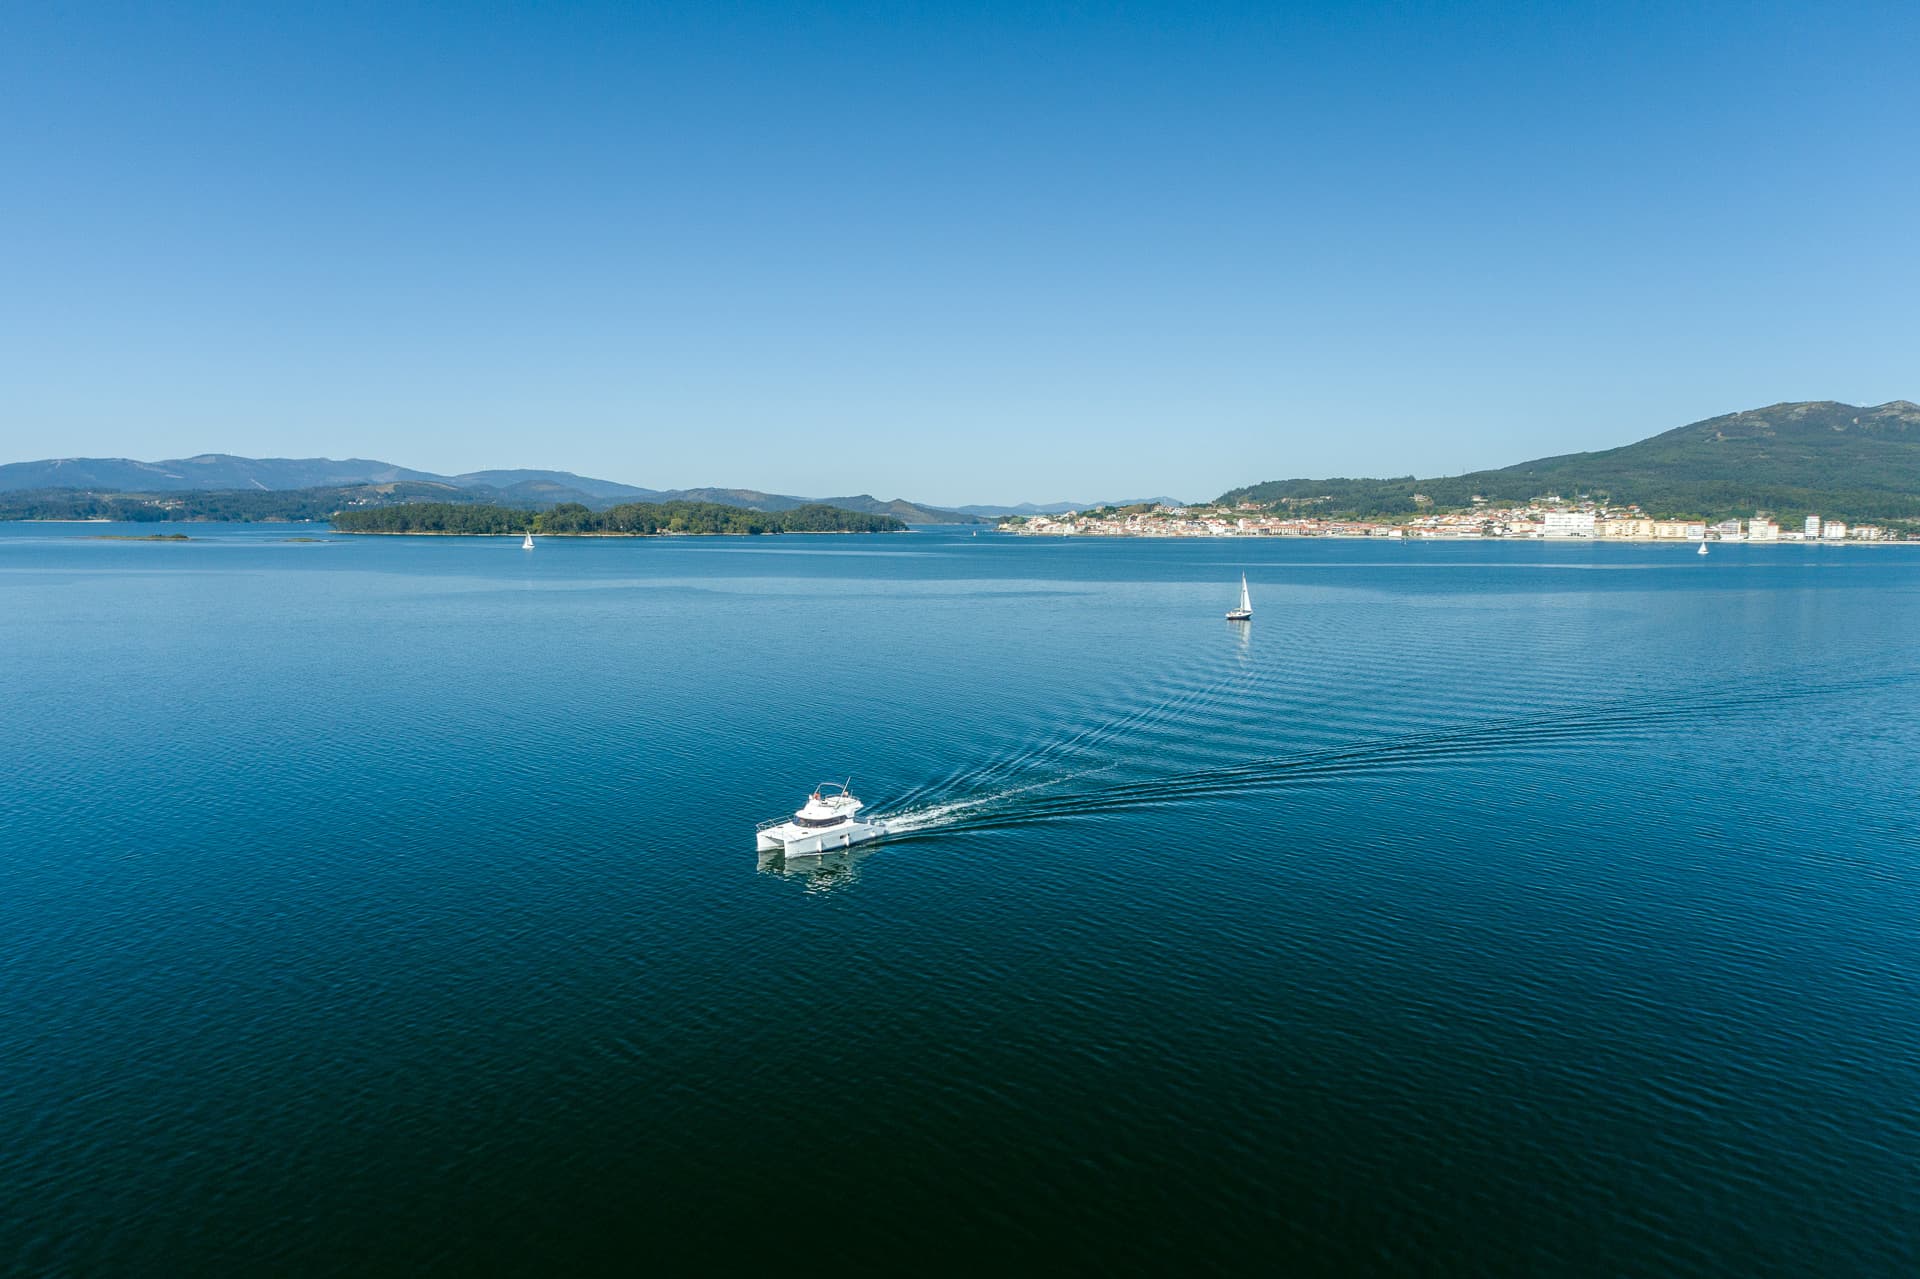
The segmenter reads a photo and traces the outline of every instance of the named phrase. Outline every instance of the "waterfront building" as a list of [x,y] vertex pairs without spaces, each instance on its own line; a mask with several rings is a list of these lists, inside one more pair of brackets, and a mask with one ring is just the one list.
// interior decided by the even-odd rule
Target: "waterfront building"
[[[1825,520],[1811,540],[1798,529],[1784,530],[1765,516],[1726,520],[1709,526],[1701,522],[1649,518],[1636,508],[1611,508],[1584,502],[1585,509],[1543,509],[1540,505],[1425,514],[1396,527],[1368,521],[1343,521],[1274,512],[1243,516],[1225,508],[1173,508],[1031,516],[1002,523],[1001,530],[1028,535],[1123,537],[1221,537],[1246,536],[1365,537],[1442,539],[1516,538],[1701,540],[1712,537],[1727,541],[1844,541],[1850,537],[1846,523]],[[1882,526],[1857,526],[1850,531],[1854,540],[1885,540],[1889,535]]]
[[1808,540],[1820,539],[1822,531],[1822,523],[1821,518],[1817,513],[1806,517],[1804,528],[1805,536]]

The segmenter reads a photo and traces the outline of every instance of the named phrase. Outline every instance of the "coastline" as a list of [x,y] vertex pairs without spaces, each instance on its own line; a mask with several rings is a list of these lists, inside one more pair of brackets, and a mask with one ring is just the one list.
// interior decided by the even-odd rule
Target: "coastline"
[[1817,547],[1834,549],[1899,546],[1920,546],[1920,539],[1889,538],[1805,541],[1780,539],[1764,541],[1630,537],[1599,538],[1520,536],[1409,536],[1401,534],[1329,533],[1302,534],[1147,532],[1027,532],[1001,528],[994,531],[1018,537],[1117,541],[1126,540],[1252,541],[1346,541],[1388,544],[1429,543],[1517,543],[1562,546],[1597,546],[1612,545],[1694,547],[1700,546]]

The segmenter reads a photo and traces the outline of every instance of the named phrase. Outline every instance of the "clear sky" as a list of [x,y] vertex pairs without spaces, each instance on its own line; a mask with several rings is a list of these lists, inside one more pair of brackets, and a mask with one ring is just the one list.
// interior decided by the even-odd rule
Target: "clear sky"
[[864,491],[945,503],[1215,494],[1235,484],[1293,475],[1443,473],[1627,441],[1698,418],[1787,399],[1920,400],[1920,5],[1582,4],[416,5],[14,4],[0,10],[0,461],[72,455],[360,455],[433,470],[552,466],[658,488],[721,484],[816,495]]

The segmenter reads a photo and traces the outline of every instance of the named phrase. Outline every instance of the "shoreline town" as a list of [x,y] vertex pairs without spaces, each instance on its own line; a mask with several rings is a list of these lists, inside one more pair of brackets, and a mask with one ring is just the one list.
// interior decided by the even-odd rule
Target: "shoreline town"
[[1704,542],[1852,544],[1920,541],[1920,534],[1808,515],[1799,527],[1785,527],[1764,516],[1715,522],[1650,518],[1636,506],[1610,507],[1592,503],[1568,504],[1550,496],[1526,505],[1422,515],[1398,522],[1279,515],[1259,504],[1183,506],[1147,505],[1002,519],[998,531],[1033,536],[1184,537],[1264,536],[1358,538],[1466,539],[1501,538],[1643,542]]

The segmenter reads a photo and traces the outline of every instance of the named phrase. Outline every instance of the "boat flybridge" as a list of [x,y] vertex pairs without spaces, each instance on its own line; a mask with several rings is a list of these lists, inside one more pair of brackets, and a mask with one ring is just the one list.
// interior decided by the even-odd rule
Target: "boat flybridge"
[[849,783],[823,783],[816,787],[805,804],[791,816],[760,823],[756,829],[756,847],[759,852],[779,851],[790,857],[815,855],[836,851],[879,838],[887,832],[880,822],[861,820],[856,816],[865,805],[849,791]]

